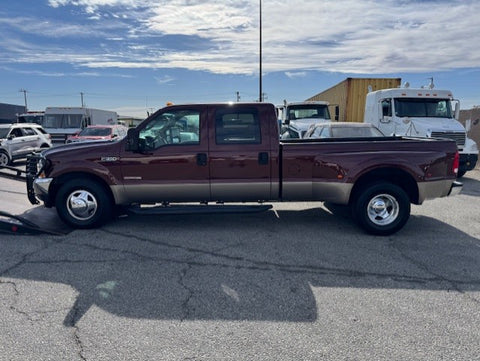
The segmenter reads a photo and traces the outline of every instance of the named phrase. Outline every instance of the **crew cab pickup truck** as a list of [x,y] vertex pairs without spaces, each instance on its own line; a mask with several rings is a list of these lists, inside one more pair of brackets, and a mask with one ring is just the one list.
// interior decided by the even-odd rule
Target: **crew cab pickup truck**
[[356,221],[367,232],[379,235],[393,234],[404,226],[410,216],[410,203],[419,204],[428,199],[456,194],[461,190],[462,184],[455,182],[459,159],[456,144],[453,140],[419,139],[400,137],[388,137],[343,139],[280,140],[274,105],[266,103],[235,103],[231,104],[201,104],[168,106],[157,111],[135,128],[131,128],[125,138],[111,141],[62,145],[29,157],[27,163],[27,189],[30,202],[36,204],[43,200],[45,207],[56,207],[59,217],[66,223],[76,228],[98,227],[108,221],[119,207],[144,204],[207,203],[290,201],[323,201],[350,206]]

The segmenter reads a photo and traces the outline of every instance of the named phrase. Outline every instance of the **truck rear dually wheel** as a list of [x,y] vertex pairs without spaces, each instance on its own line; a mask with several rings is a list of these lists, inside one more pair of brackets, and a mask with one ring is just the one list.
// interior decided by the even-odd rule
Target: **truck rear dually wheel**
[[396,232],[404,226],[410,215],[410,199],[404,190],[397,185],[385,182],[381,182],[369,185],[358,191],[352,205],[352,212],[358,224],[367,232],[371,234],[385,236]]
[[97,227],[107,222],[112,213],[112,203],[104,188],[95,181],[87,180],[70,180],[61,186],[56,195],[55,204],[59,217],[66,223],[76,228],[92,228]]

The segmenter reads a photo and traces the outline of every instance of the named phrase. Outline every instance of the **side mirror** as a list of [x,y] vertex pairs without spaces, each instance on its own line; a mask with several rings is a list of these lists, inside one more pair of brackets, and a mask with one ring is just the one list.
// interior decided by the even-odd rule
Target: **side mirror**
[[459,120],[460,112],[460,104],[458,100],[453,100],[455,101],[454,114],[454,118],[457,120]]
[[337,105],[335,105],[335,121],[339,121],[339,106]]
[[139,134],[136,128],[130,128],[127,133],[126,140],[126,146],[125,150],[128,151],[138,152],[139,150]]
[[472,124],[472,123],[471,119],[467,119],[469,120],[466,120],[465,125],[466,132],[470,132]]

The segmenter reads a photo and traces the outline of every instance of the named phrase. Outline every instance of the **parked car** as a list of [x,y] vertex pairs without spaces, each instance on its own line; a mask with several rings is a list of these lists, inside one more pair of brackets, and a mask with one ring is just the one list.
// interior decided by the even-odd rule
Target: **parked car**
[[346,122],[329,122],[327,123],[320,123],[312,124],[305,134],[303,138],[351,138],[381,137],[386,136],[377,128],[373,125],[368,123]]
[[5,166],[17,159],[25,158],[30,153],[46,148],[50,148],[52,145],[51,136],[43,129],[41,125],[33,123],[15,123],[11,124],[0,124],[0,166]]
[[87,141],[110,140],[117,139],[121,139],[126,136],[128,128],[126,126],[119,124],[113,125],[94,125],[88,126],[82,130],[78,133],[67,138],[66,143],[82,142]]

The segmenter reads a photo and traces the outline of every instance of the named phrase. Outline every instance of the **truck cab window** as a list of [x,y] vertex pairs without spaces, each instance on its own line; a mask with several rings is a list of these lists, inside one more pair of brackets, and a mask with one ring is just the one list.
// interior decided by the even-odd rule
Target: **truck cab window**
[[162,146],[170,145],[200,144],[199,130],[200,126],[200,113],[196,111],[182,109],[161,113],[154,119],[148,123],[146,127],[140,131],[139,136],[140,141],[144,142],[146,149],[156,149]]
[[259,119],[257,110],[252,108],[231,110],[227,108],[216,112],[215,123],[216,144],[261,144],[261,133]]

